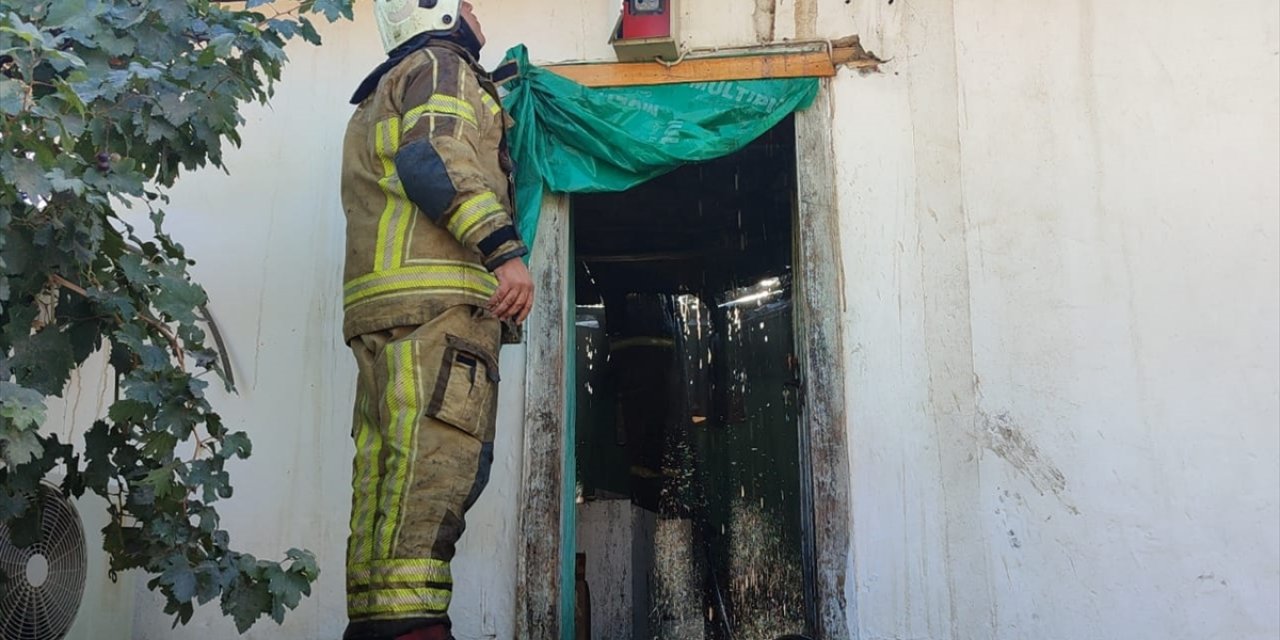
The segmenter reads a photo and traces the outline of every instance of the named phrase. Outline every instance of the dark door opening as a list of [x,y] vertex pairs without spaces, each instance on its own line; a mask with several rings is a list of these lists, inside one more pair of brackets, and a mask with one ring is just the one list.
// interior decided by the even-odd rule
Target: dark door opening
[[794,122],[789,117],[743,150],[716,161],[687,166],[624,193],[573,196],[572,205],[575,261],[576,347],[574,402],[576,429],[577,549],[585,558],[593,639],[764,640],[812,631],[814,605],[804,585],[812,578],[805,520],[799,424],[801,404],[792,297],[793,232],[796,186]]

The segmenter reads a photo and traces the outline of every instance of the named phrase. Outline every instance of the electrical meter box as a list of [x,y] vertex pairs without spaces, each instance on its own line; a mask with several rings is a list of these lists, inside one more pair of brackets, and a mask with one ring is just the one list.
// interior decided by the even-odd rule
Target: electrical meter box
[[680,56],[677,38],[675,0],[623,0],[621,14],[610,43],[614,48],[619,61],[652,61],[656,59],[674,61]]

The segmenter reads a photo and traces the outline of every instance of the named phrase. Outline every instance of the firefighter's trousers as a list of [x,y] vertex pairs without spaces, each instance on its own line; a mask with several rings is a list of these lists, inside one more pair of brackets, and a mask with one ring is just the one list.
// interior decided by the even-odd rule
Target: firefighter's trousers
[[452,586],[449,564],[464,528],[464,516],[486,485],[493,456],[500,336],[500,322],[471,306],[456,306],[418,327],[405,327],[359,336],[349,341],[359,369],[353,431],[356,451],[353,466],[353,494],[346,577],[349,624],[345,640],[392,638],[415,628],[446,621]]

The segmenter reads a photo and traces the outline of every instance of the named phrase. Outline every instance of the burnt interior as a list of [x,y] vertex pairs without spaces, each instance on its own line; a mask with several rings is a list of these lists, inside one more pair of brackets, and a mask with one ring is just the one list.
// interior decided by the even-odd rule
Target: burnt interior
[[[607,585],[610,592],[630,590],[632,607],[628,624],[617,621],[618,612],[593,605],[592,623],[630,626],[628,637],[767,639],[808,630],[803,584],[798,415],[799,401],[791,293],[796,168],[793,121],[789,117],[739,152],[713,161],[685,166],[625,192],[573,197],[577,353],[575,374],[576,438],[579,499],[579,550],[587,553],[588,580],[597,592],[607,587],[601,581],[629,580],[628,585]],[[605,501],[613,501],[608,523],[597,517]],[[626,550],[610,545],[609,535],[627,539]]]

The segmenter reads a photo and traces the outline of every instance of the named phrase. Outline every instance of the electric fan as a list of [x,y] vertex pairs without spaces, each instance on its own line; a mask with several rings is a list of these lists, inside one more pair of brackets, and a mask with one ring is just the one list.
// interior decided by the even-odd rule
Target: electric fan
[[12,543],[8,527],[0,522],[0,569],[6,584],[0,588],[0,637],[4,640],[59,640],[65,637],[72,625],[81,603],[85,585],[87,564],[84,532],[79,515],[69,500],[55,487],[42,484],[37,496],[41,509],[39,540],[25,548],[18,548]]

